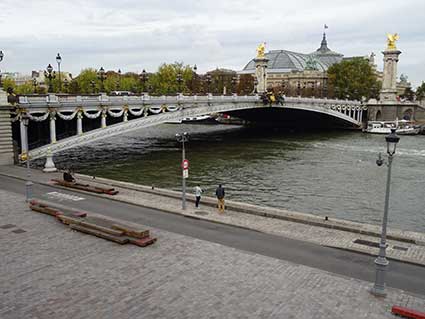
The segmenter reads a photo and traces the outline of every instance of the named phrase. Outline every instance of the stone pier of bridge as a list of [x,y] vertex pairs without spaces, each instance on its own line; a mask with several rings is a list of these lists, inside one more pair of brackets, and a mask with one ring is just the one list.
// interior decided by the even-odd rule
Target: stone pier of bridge
[[14,160],[13,144],[12,133],[12,127],[10,117],[10,109],[9,105],[7,101],[7,94],[0,87],[0,165],[4,165],[13,164]]

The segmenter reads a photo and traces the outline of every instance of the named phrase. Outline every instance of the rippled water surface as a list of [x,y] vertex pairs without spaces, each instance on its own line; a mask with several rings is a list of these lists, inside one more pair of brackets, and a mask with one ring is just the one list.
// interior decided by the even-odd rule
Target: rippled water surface
[[[67,151],[54,158],[58,167],[73,166],[77,172],[120,180],[180,190],[181,180],[180,176],[181,146],[175,140],[175,133],[187,131],[191,137],[186,149],[190,165],[190,176],[187,182],[190,187],[199,183],[211,197],[220,182],[226,189],[228,199],[282,208],[290,210],[377,224],[381,222],[383,212],[387,166],[378,167],[375,163],[378,152],[385,152],[384,136],[345,131],[293,133],[282,132],[271,129],[250,129],[233,126],[214,125],[176,125],[170,124],[138,131],[129,135],[113,138],[108,141]],[[425,232],[425,136],[402,136],[393,163],[389,226]]]

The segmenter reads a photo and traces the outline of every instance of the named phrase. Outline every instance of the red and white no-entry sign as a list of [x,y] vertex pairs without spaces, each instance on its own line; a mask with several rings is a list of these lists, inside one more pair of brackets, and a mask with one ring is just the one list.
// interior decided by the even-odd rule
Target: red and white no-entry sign
[[185,158],[182,162],[182,167],[185,171],[186,170],[189,168],[189,161],[186,159]]

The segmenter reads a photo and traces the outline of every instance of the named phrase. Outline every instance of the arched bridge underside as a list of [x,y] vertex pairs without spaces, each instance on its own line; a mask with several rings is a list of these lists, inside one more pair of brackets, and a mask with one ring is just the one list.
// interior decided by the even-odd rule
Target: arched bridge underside
[[[228,97],[214,100],[210,98],[204,101],[178,101],[174,104],[170,101],[160,101],[134,105],[123,103],[119,106],[111,105],[85,105],[80,103],[79,106],[57,104],[54,108],[50,105],[44,107],[22,103],[19,103],[14,121],[21,120],[22,114],[27,113],[32,120],[40,121],[50,119],[51,135],[56,115],[63,119],[71,119],[77,116],[78,134],[73,136],[56,141],[56,136],[52,137],[52,143],[29,151],[30,158],[35,159],[45,157],[61,151],[98,141],[107,139],[114,136],[157,125],[168,122],[178,121],[190,117],[194,117],[216,113],[224,113],[236,116],[254,122],[279,124],[290,128],[303,127],[313,128],[320,127],[334,127],[357,128],[361,127],[363,113],[365,109],[359,102],[332,100],[324,100],[300,98],[287,98],[283,104],[264,105],[257,95],[249,97]],[[100,116],[102,123],[101,128],[82,133],[81,120],[83,114],[92,119]],[[106,114],[115,117],[123,117],[123,121],[106,127]],[[131,120],[126,119],[128,112],[136,117]]]

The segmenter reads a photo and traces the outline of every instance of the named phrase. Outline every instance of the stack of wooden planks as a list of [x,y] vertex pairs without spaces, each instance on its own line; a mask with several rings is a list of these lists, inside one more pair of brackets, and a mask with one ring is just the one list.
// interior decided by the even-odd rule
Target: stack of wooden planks
[[68,209],[64,210],[64,209],[61,210],[36,200],[32,200],[30,203],[30,208],[35,211],[53,216],[55,217],[64,224],[68,225],[71,229],[102,238],[121,244],[126,244],[128,243],[143,247],[153,244],[157,239],[151,236],[149,230],[139,228],[123,223],[119,223],[103,218],[88,215],[87,213]]
[[74,182],[68,182],[63,180],[57,179],[52,179],[52,182],[59,185],[71,188],[78,189],[90,192],[101,194],[114,195],[118,194],[118,191],[113,188],[102,187],[85,184]]

